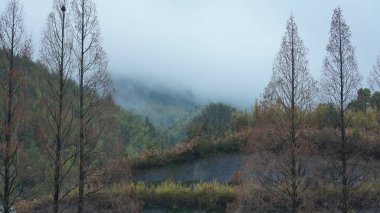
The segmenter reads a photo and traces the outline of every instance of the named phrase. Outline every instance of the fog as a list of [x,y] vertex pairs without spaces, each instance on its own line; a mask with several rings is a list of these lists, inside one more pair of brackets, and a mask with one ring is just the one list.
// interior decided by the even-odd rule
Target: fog
[[[326,47],[332,12],[335,7],[341,6],[345,18],[352,32],[352,43],[356,48],[359,70],[364,77],[363,86],[366,86],[366,79],[371,68],[380,52],[380,39],[379,14],[380,1],[334,0],[307,1],[297,0],[282,1],[240,0],[95,0],[98,10],[99,19],[103,37],[103,43],[109,58],[109,69],[114,78],[135,78],[150,84],[162,85],[173,90],[190,91],[198,98],[207,101],[223,101],[242,108],[247,108],[261,95],[271,76],[273,61],[280,47],[281,39],[285,31],[286,22],[292,12],[299,27],[299,33],[309,51],[308,57],[310,71],[315,78],[319,79]],[[38,59],[42,28],[45,26],[47,16],[51,9],[52,1],[44,0],[21,0],[24,6],[25,22],[34,42],[34,58]],[[4,10],[5,0],[0,0],[0,10]]]

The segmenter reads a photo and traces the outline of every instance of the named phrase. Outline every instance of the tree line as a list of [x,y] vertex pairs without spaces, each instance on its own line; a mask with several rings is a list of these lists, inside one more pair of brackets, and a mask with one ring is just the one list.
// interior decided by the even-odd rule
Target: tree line
[[[98,154],[96,148],[110,125],[105,109],[107,105],[106,101],[112,96],[111,82],[107,67],[107,55],[102,47],[102,43],[95,3],[90,0],[54,0],[52,11],[48,16],[46,25],[42,33],[40,56],[41,69],[45,71],[38,78],[39,92],[42,112],[46,118],[34,124],[39,137],[45,148],[50,170],[52,187],[51,193],[53,198],[50,208],[55,213],[61,212],[67,207],[63,200],[71,193],[77,191],[77,199],[78,212],[83,212],[86,196],[94,192],[85,188],[89,178],[98,173],[99,166],[94,161]],[[25,127],[23,122],[28,107],[27,98],[27,66],[31,57],[31,40],[24,28],[22,5],[19,0],[9,0],[0,20],[0,67],[1,115],[0,134],[1,146],[0,199],[3,212],[9,213],[22,192],[21,173],[18,158],[20,148],[25,137]],[[68,178],[77,175],[77,180]],[[78,84],[77,88],[72,85]]]
[[[332,155],[336,162],[339,175],[336,184],[340,192],[340,200],[339,209],[343,212],[349,212],[352,208],[351,197],[355,188],[363,182],[355,173],[357,164],[351,145],[358,142],[358,138],[353,136],[352,132],[348,127],[352,120],[347,110],[354,108],[361,110],[365,113],[370,104],[377,106],[376,94],[372,97],[369,89],[359,89],[362,78],[358,70],[355,48],[351,42],[352,33],[342,14],[342,10],[339,6],[333,12],[329,33],[329,38],[326,48],[326,54],[323,61],[322,76],[319,82],[313,79],[308,70],[307,50],[298,32],[298,28],[292,14],[287,23],[285,35],[282,40],[280,49],[274,61],[272,78],[265,90],[262,105],[268,107],[275,105],[279,107],[284,114],[275,118],[274,127],[277,131],[276,135],[273,140],[283,144],[282,158],[271,166],[278,172],[272,173],[263,173],[259,175],[259,179],[263,186],[273,193],[285,200],[287,212],[298,212],[303,201],[305,189],[309,186],[306,180],[308,172],[307,160],[308,146],[304,143],[306,139],[305,132],[308,112],[314,107],[318,98],[318,94],[322,94],[320,100],[326,101],[336,112],[337,116],[335,127],[335,137]],[[380,68],[378,59],[369,77],[369,82],[374,91],[380,88],[379,80]]]

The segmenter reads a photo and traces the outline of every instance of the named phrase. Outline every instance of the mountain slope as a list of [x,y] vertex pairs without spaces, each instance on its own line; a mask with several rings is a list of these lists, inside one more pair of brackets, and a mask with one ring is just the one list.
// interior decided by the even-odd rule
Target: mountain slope
[[124,108],[129,110],[142,117],[148,118],[152,122],[155,127],[163,130],[167,129],[177,122],[183,120],[194,112],[200,104],[196,97],[191,92],[183,90],[172,90],[167,87],[160,85],[153,85],[136,80],[134,80],[127,78],[114,78],[113,81],[114,81],[116,102]]

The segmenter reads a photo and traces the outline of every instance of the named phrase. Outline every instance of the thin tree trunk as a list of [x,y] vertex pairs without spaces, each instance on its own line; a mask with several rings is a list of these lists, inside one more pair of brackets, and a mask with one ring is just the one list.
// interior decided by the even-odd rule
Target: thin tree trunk
[[8,106],[6,114],[7,114],[6,118],[5,133],[6,149],[5,153],[4,166],[4,190],[3,194],[4,198],[3,205],[4,213],[9,213],[11,206],[10,200],[11,192],[10,176],[11,158],[11,149],[10,151],[12,139],[11,131],[13,119],[12,111],[13,105],[13,81],[14,59],[14,46],[15,28],[14,30],[15,24],[15,11],[13,11],[12,22],[11,48],[10,49],[10,62],[9,67],[8,84],[9,82],[8,89]]
[[292,33],[291,38],[292,38],[291,45],[291,57],[292,63],[291,72],[291,90],[292,88],[291,95],[291,147],[291,178],[292,176],[291,183],[291,188],[292,192],[291,199],[292,204],[291,205],[291,211],[292,213],[296,213],[298,208],[297,203],[298,194],[297,193],[297,184],[296,159],[296,155],[295,150],[297,141],[296,140],[296,129],[295,100],[295,64],[294,43],[294,29],[292,29]]
[[[23,64],[24,65],[23,57],[29,57],[29,40],[25,39],[23,32],[22,9],[19,0],[10,0],[3,14],[1,14],[0,23],[2,30],[0,33],[0,48],[3,54],[1,54],[2,58],[0,66],[1,72],[1,80],[0,84],[2,89],[3,97],[3,106],[1,115],[2,119],[2,127],[1,136],[2,140],[1,161],[2,168],[1,177],[1,192],[0,192],[2,212],[9,213],[12,209],[14,203],[20,192],[19,189],[20,184],[17,178],[18,174],[17,155],[20,143],[18,126],[20,119],[20,108],[22,91]],[[16,59],[20,56],[19,60]]]
[[[347,169],[346,148],[346,129],[345,125],[344,108],[344,85],[343,78],[344,80],[343,67],[343,61],[342,40],[341,34],[340,32],[339,42],[340,72],[340,124],[341,142],[340,153],[342,168],[341,174],[342,182],[342,211],[343,213],[347,213],[348,211],[348,194],[347,173]],[[339,30],[341,30],[341,24],[339,19]]]
[[[301,186],[307,186],[300,181],[303,177],[305,168],[301,167],[301,158],[297,155],[301,152],[299,145],[298,133],[300,126],[299,120],[302,112],[304,112],[311,106],[314,92],[316,88],[316,83],[313,78],[309,75],[307,67],[308,61],[306,57],[307,51],[303,43],[298,34],[298,29],[294,21],[294,17],[291,16],[287,23],[286,32],[281,45],[281,48],[274,62],[272,79],[265,90],[264,100],[271,105],[273,103],[278,104],[283,110],[285,117],[279,116],[279,120],[282,125],[277,127],[283,133],[279,133],[279,138],[284,144],[283,160],[278,163],[273,163],[274,169],[279,171],[276,175],[263,176],[263,183],[274,196],[279,196],[280,200],[286,200],[287,202],[283,204],[288,212],[296,213],[301,203],[300,197],[302,196]],[[308,151],[306,147],[305,151]]]
[[87,178],[92,174],[94,170],[87,167],[87,163],[94,154],[94,149],[96,149],[96,143],[100,140],[101,134],[104,130],[99,126],[95,127],[97,125],[103,125],[102,112],[98,112],[103,94],[107,90],[100,91],[107,88],[108,76],[106,70],[107,65],[106,56],[100,43],[101,39],[97,19],[95,3],[90,0],[74,0],[72,6],[74,26],[74,30],[73,34],[75,38],[74,51],[76,52],[77,68],[79,72],[78,80],[79,84],[79,139],[77,143],[79,159],[78,192],[78,204],[77,213],[83,213],[86,196],[95,192],[91,190],[85,191],[86,182]]
[[54,200],[53,209],[54,213],[58,213],[59,211],[59,204],[61,184],[61,148],[62,150],[61,137],[62,137],[61,133],[63,118],[62,120],[63,106],[64,84],[64,52],[65,46],[64,42],[65,34],[65,10],[64,5],[61,9],[63,13],[63,19],[61,31],[61,50],[59,74],[59,101],[57,129],[56,143],[55,158],[54,184],[55,185],[54,190]]
[[331,99],[339,111],[339,126],[337,129],[337,149],[334,150],[336,158],[339,162],[339,180],[337,184],[340,189],[339,208],[343,213],[347,213],[350,209],[352,207],[350,203],[350,178],[353,174],[348,161],[351,157],[347,151],[349,143],[347,132],[347,125],[345,117],[345,112],[348,106],[348,103],[355,98],[358,86],[360,86],[361,76],[358,71],[357,63],[355,55],[355,49],[350,42],[351,32],[342,15],[341,9],[339,7],[334,10],[331,22],[329,41],[326,48],[328,54],[326,56],[324,60],[324,66],[323,71],[322,88]]
[[85,38],[84,31],[85,13],[84,15],[85,8],[85,4],[84,0],[82,0],[82,4],[81,29],[81,43],[80,70],[80,92],[79,96],[80,106],[80,131],[79,146],[80,144],[79,151],[79,194],[78,213],[83,213],[84,201],[84,187],[85,181],[84,160],[84,44]]
[[80,106],[80,131],[79,146],[80,144],[79,151],[79,194],[78,213],[82,213],[83,212],[84,200],[84,184],[85,180],[84,161],[84,90],[84,84],[83,80],[84,74],[84,39],[85,41],[84,34],[84,1],[82,0],[82,17],[81,24],[82,22],[81,29],[81,46],[80,67],[80,92],[79,96]]

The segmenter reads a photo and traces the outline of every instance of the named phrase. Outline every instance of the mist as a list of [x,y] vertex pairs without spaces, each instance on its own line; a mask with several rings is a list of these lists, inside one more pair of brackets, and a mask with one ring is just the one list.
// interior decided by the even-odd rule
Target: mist
[[[205,103],[210,102],[222,101],[243,109],[251,106],[255,100],[260,98],[272,74],[272,63],[279,49],[287,20],[292,12],[299,29],[300,35],[309,51],[309,69],[314,78],[319,79],[326,47],[332,11],[335,7],[340,6],[352,33],[352,42],[356,47],[359,70],[364,76],[363,86],[367,86],[366,78],[380,52],[380,30],[378,26],[380,2],[375,0],[361,1],[349,0],[299,1],[293,0],[289,1],[211,0],[176,1],[172,0],[106,0],[96,0],[104,46],[109,58],[109,69],[114,79],[136,79],[141,82],[179,92],[189,91],[198,99]],[[40,0],[23,0],[26,27],[33,39],[34,51],[33,58],[38,59],[42,29],[45,25],[48,14],[51,10],[52,1]],[[0,1],[1,12],[4,8],[5,1]],[[123,90],[122,85],[115,90]]]

